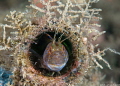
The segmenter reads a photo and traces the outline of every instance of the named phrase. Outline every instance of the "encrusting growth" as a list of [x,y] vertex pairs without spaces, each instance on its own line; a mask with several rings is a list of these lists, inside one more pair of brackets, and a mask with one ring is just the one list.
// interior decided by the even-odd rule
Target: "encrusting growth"
[[[12,69],[13,74],[12,76],[13,82],[13,86],[19,85],[20,86],[72,86],[89,85],[93,86],[92,82],[94,82],[94,86],[98,86],[103,78],[101,74],[100,73],[96,74],[98,71],[97,72],[97,67],[103,68],[102,65],[96,60],[102,60],[111,70],[111,68],[108,62],[104,59],[102,57],[105,53],[106,50],[109,50],[115,53],[119,54],[120,53],[116,52],[109,48],[101,51],[99,49],[96,53],[95,50],[96,46],[91,43],[96,40],[99,36],[106,32],[101,32],[94,28],[96,27],[100,27],[101,26],[95,22],[101,19],[98,15],[100,10],[102,9],[91,8],[90,5],[99,1],[100,0],[85,0],[81,3],[79,3],[75,0],[67,0],[63,2],[59,0],[50,0],[46,2],[43,0],[38,0],[38,2],[34,3],[32,0],[30,6],[27,6],[29,10],[30,11],[22,12],[11,11],[9,15],[7,15],[5,19],[10,24],[1,24],[1,27],[3,27],[3,38],[0,42],[0,51],[5,51],[10,50],[8,51],[13,52],[9,54],[14,57],[11,59],[14,63],[10,66]],[[10,29],[10,28],[15,30],[10,32],[11,36],[6,36],[6,29]],[[96,35],[90,38],[89,37],[92,32],[98,33]],[[40,3],[45,7],[39,8],[36,4]]]

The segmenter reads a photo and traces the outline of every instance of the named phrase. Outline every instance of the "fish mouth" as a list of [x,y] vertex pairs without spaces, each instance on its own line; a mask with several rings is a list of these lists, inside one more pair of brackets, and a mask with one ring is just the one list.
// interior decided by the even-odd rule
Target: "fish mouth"
[[48,66],[51,71],[53,71],[58,72],[62,70],[66,64],[66,63],[62,64],[56,64],[58,65],[50,64]]

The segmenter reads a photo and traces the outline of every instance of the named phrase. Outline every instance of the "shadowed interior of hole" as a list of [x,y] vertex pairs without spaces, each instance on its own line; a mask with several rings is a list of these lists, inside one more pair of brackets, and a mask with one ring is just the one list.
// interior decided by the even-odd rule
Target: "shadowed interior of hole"
[[[31,49],[37,53],[38,55],[39,53],[39,56],[35,55],[36,54],[30,51],[31,52],[30,57],[30,59],[34,68],[42,73],[43,75],[48,76],[52,76],[54,77],[59,76],[65,74],[69,71],[70,71],[70,69],[72,66],[74,62],[75,58],[74,56],[73,58],[72,49],[73,51],[72,47],[72,43],[68,40],[70,39],[67,39],[63,42],[62,43],[65,47],[69,55],[69,58],[67,63],[65,67],[58,73],[59,72],[54,72],[54,74],[53,76],[53,71],[48,70],[40,67],[40,64],[43,62],[40,62],[40,58],[43,58],[43,54],[47,46],[51,41],[52,43],[52,39],[47,35],[48,33],[53,39],[54,37],[55,32],[46,32],[47,34],[43,33],[39,35],[36,37],[37,39],[33,41],[36,43],[31,43],[30,48]],[[58,39],[62,34],[63,33],[58,33],[56,36],[56,42]],[[63,35],[61,39],[62,40],[66,38],[67,37]]]

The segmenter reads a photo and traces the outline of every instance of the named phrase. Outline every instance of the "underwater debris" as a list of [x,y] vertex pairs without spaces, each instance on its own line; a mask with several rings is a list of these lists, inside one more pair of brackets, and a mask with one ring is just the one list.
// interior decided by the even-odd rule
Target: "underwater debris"
[[12,79],[9,77],[13,74],[9,71],[7,71],[2,68],[0,68],[0,86],[5,86],[7,83],[12,84]]
[[[83,0],[83,3],[77,3],[77,1],[65,0],[67,1],[63,2],[59,0],[51,0],[47,2],[43,0],[39,0],[38,3],[40,3],[44,5],[43,9],[39,7],[32,1],[30,6],[28,6],[29,10],[30,11],[22,12],[11,11],[9,15],[7,15],[5,19],[10,24],[1,24],[1,27],[3,27],[3,41],[2,39],[0,43],[1,45],[0,50],[3,51],[7,51],[7,50],[11,51],[10,56],[14,57],[13,58],[12,61],[14,62],[11,67],[13,73],[12,78],[13,76],[13,86],[17,85],[22,86],[65,86],[88,85],[86,84],[92,85],[93,80],[95,83],[96,81],[95,86],[100,84],[100,80],[96,79],[98,80],[90,79],[93,77],[91,73],[97,69],[97,67],[103,68],[102,65],[96,60],[101,60],[106,63],[106,64],[110,69],[110,66],[108,62],[101,57],[104,55],[104,50],[95,52],[96,45],[92,45],[92,41],[95,41],[98,37],[104,33],[104,31],[102,32],[98,31],[95,27],[100,27],[100,25],[95,23],[100,19],[101,19],[98,15],[101,10],[101,9],[92,8],[91,9],[90,4],[98,2],[100,0]],[[53,70],[53,69],[49,67],[48,63],[45,64],[45,62],[51,62],[53,63],[52,67],[57,65],[58,69],[57,70]],[[10,29],[10,28],[15,30],[16,31],[11,31],[11,35],[8,37],[6,35],[6,29]],[[63,62],[63,59],[60,58],[62,57],[66,58],[64,63],[65,64],[61,66],[56,64],[58,62]],[[92,32],[98,33],[94,36],[90,38],[89,37]],[[57,49],[58,46],[58,52],[60,53],[57,53],[51,51],[52,49]],[[102,79],[102,77],[96,74],[96,78],[98,77]],[[54,59],[53,53],[55,53],[56,54]],[[60,41],[60,45],[55,43],[59,42]],[[66,54],[63,57],[62,54]],[[49,43],[53,42],[53,44]],[[62,53],[61,55],[61,51],[63,51]],[[51,47],[54,46],[55,48]],[[55,59],[58,58],[59,60]]]

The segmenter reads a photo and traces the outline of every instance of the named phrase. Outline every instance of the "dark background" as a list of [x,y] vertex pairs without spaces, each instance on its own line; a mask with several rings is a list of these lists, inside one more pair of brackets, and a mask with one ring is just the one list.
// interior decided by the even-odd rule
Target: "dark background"
[[[93,5],[94,6],[98,8],[100,8],[103,10],[100,13],[103,19],[100,22],[101,26],[102,25],[101,29],[106,31],[106,34],[104,34],[104,38],[100,44],[101,44],[100,47],[101,45],[101,49],[103,49],[107,47],[109,47],[116,50],[116,51],[120,52],[120,0],[100,0],[98,3]],[[111,66],[112,70],[108,69],[104,63],[100,63],[103,65],[104,65],[104,69],[102,70],[101,70],[103,74],[107,74],[106,75],[105,79],[107,84],[108,83],[111,81],[116,82],[114,83],[120,84],[120,56],[113,53],[109,51],[107,51],[105,57],[104,55],[104,59],[106,59],[109,63]]]

